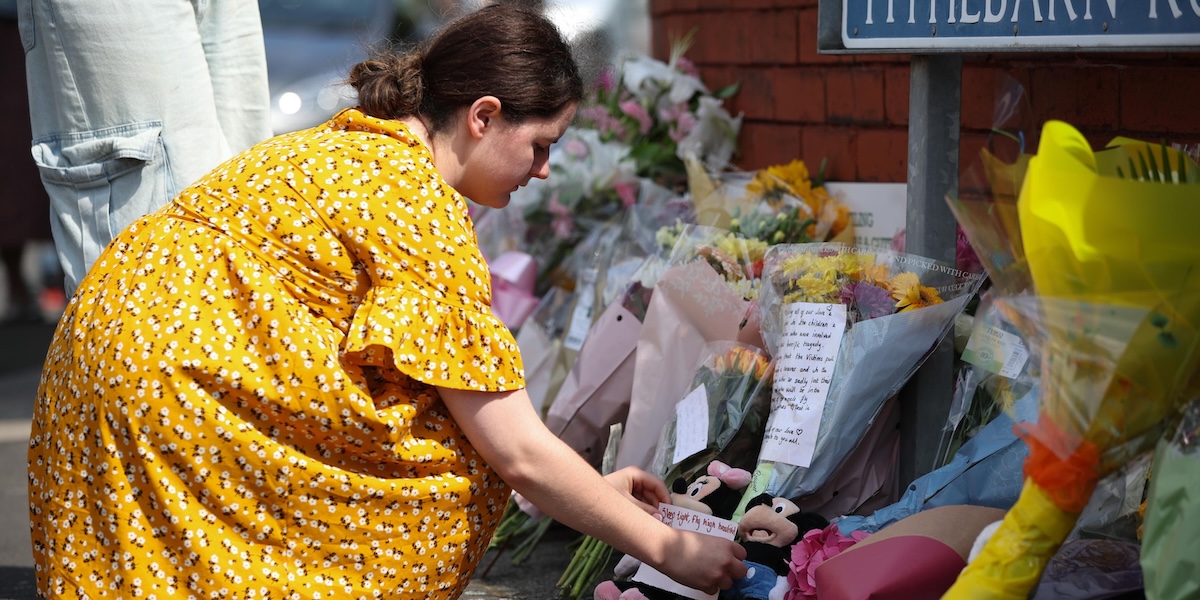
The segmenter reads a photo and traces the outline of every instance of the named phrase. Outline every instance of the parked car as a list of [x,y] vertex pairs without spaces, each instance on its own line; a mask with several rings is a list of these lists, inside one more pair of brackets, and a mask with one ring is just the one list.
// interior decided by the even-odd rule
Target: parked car
[[364,59],[372,46],[388,43],[395,30],[397,10],[393,0],[258,0],[262,19],[272,111],[272,126],[275,134],[316,126],[341,109],[355,105],[355,91],[343,83],[351,66]]

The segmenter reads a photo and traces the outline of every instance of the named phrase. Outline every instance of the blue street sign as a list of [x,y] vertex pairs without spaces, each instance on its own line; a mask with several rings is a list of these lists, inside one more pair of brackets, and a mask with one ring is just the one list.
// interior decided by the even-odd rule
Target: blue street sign
[[842,0],[842,42],[847,49],[952,49],[993,51],[1045,47],[1070,49],[1200,47],[1200,0]]

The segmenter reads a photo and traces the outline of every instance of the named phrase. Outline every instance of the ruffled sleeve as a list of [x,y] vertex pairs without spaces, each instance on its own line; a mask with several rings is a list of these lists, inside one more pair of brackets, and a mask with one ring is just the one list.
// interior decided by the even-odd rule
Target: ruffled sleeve
[[[437,299],[427,290],[411,285],[402,288],[376,286],[371,289],[355,313],[345,344],[346,352],[352,355],[373,354],[383,348],[390,349],[395,368],[412,379],[432,386],[492,392],[516,390],[524,387],[523,366],[516,342],[507,327],[491,313],[458,304],[451,298]],[[368,355],[366,362],[374,362],[381,357]]]

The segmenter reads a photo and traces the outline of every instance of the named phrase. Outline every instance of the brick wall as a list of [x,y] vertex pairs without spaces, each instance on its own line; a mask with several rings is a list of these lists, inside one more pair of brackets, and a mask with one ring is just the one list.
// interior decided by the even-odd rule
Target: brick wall
[[[747,170],[802,158],[814,168],[822,158],[828,158],[827,178],[840,181],[905,182],[909,93],[909,55],[827,55],[816,52],[817,0],[650,0],[654,56],[666,60],[672,39],[697,28],[694,41],[686,56],[699,67],[705,82],[713,89],[737,81],[743,85],[739,94],[725,103],[733,114],[745,113],[737,165]],[[1062,119],[1081,130],[1099,148],[1117,134],[1152,141],[1200,144],[1200,51],[1163,53],[1001,53],[963,56],[960,165],[969,169],[992,128],[996,88],[1009,77],[1025,89],[1027,123],[1034,125],[1031,136],[1045,119]]]

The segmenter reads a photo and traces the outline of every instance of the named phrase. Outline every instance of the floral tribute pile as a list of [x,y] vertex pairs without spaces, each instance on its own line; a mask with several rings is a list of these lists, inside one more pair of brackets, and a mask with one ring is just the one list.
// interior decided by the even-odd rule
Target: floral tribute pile
[[[489,258],[517,250],[537,265],[526,291],[542,300],[524,323],[514,321],[534,401],[553,430],[603,472],[633,464],[671,481],[690,479],[714,461],[753,473],[733,520],[771,500],[785,513],[816,515],[830,525],[796,532],[778,562],[771,598],[814,598],[840,584],[831,573],[863,572],[857,561],[915,560],[912,569],[878,569],[899,599],[916,584],[942,586],[948,597],[1028,598],[1065,542],[1079,536],[1094,495],[1140,478],[1123,470],[1155,453],[1157,497],[1133,488],[1115,504],[1145,506],[1145,548],[1159,550],[1200,539],[1177,534],[1194,528],[1195,510],[1163,496],[1188,489],[1179,469],[1194,468],[1195,400],[1199,397],[1200,293],[1193,267],[1200,261],[1192,230],[1200,219],[1196,161],[1163,145],[1123,140],[1094,153],[1078,133],[1063,123],[1047,123],[1037,152],[1006,161],[984,152],[991,198],[950,197],[959,226],[955,258],[946,262],[905,252],[902,234],[891,249],[855,247],[849,208],[824,185],[824,164],[788,156],[758,171],[733,168],[741,120],[723,107],[738,86],[709,90],[678,44],[667,61],[630,56],[603,77],[551,157],[551,177],[522,188],[509,211],[476,213],[480,242]],[[933,471],[910,483],[895,481],[899,393],[931,354],[948,350],[955,353],[956,396]],[[611,548],[585,537],[559,591],[568,600],[585,596],[608,571]],[[525,557],[549,522],[516,496],[492,545],[498,553],[518,539],[515,555]],[[1146,569],[1148,584],[1185,589],[1189,580],[1156,563]],[[994,395],[966,434],[961,426],[975,396]],[[917,517],[949,506],[964,508],[937,526]],[[1128,200],[1137,197],[1141,210],[1129,213]]]

